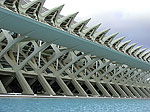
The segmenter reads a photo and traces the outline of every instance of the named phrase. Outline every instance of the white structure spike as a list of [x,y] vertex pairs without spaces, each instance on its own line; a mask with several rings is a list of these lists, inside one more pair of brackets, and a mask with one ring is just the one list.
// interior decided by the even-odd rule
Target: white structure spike
[[63,29],[64,30],[68,31],[69,28],[74,19],[79,12],[75,12],[77,13],[71,14],[69,15],[61,18],[57,20],[57,27],[59,27]]
[[148,48],[145,48],[141,50],[136,53],[136,56],[141,59],[141,57],[143,54],[147,49]]
[[131,55],[131,51],[133,48],[133,47],[137,45],[137,43],[133,43],[133,44],[126,46],[125,51],[127,54]]
[[103,44],[109,47],[111,42],[112,42],[112,41],[118,34],[119,33],[115,33],[109,36],[105,37],[104,37],[102,41],[103,41]]
[[88,28],[84,30],[83,31],[83,37],[91,40],[93,35],[99,27],[101,24],[99,24],[90,28]]
[[139,46],[137,47],[132,49],[131,51],[131,55],[136,56],[136,53],[144,46]]
[[146,60],[147,56],[148,57],[150,53],[150,51],[145,53],[140,57],[144,60]]
[[8,0],[2,0],[0,1],[0,5],[1,5],[8,8],[10,10],[15,11],[13,12],[18,12],[18,9],[20,4],[20,0],[10,0],[12,1]]
[[145,56],[144,60],[147,61],[147,60],[150,56],[150,53],[147,53],[149,54]]
[[64,6],[64,3],[63,5],[56,7],[50,10],[48,10],[40,14],[40,19],[39,17],[40,21],[44,22],[45,21],[49,24],[54,26],[56,22],[56,20],[57,20],[59,15],[61,11]]
[[150,62],[150,56],[145,59],[147,60],[145,61]]
[[45,0],[36,0],[32,1],[24,5],[20,5],[19,8],[19,13],[27,15],[31,17],[31,18],[38,19],[39,14],[40,14],[44,4]]
[[118,45],[118,50],[122,51],[120,52],[125,52],[125,50],[126,46],[133,40],[130,40],[123,42]]
[[78,35],[79,36],[80,36],[82,31],[91,19],[92,18],[79,22],[75,23],[76,24],[71,25],[70,29],[71,31],[72,32]]
[[105,38],[106,33],[111,29],[107,29],[100,32],[96,33],[95,33],[93,37],[94,37],[94,40],[100,43],[101,43],[101,42],[103,38],[104,36]]
[[118,46],[125,37],[122,37],[118,38],[112,41],[111,43],[111,47],[112,47],[117,50],[118,48]]

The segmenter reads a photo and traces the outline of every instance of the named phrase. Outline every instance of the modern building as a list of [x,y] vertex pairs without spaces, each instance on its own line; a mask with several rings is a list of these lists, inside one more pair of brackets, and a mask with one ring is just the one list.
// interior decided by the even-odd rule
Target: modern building
[[67,16],[59,15],[64,5],[56,7],[50,10],[43,7],[45,0],[35,0],[31,2],[26,0],[0,0],[0,72],[0,94],[19,93],[32,95],[35,94],[61,96],[59,95],[74,96],[86,96],[109,97],[122,97],[143,98],[150,97],[150,72],[149,74],[150,66],[150,52],[146,52],[147,49],[142,48],[142,46],[134,47],[137,45],[129,40],[130,41],[123,41],[124,37],[114,39],[118,33],[107,35],[110,29],[99,32],[97,30],[100,24],[97,25],[90,28],[86,27],[90,19],[85,20],[78,22],[74,21],[74,19],[78,13],[74,13]]

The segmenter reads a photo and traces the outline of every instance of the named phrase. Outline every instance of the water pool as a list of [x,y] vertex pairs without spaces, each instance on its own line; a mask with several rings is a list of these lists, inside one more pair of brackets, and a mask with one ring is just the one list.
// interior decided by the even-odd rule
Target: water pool
[[137,99],[71,99],[53,98],[30,98],[0,98],[0,112],[150,112],[150,100],[140,99],[141,100]]

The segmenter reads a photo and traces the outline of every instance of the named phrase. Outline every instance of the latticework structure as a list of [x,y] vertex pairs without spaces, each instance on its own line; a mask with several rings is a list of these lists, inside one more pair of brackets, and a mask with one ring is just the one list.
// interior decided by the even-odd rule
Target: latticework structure
[[59,15],[64,5],[59,6],[50,10],[43,7],[45,0],[36,0],[32,1],[18,0],[0,0],[0,71],[0,93],[6,94],[10,93],[35,94],[49,95],[86,96],[115,97],[136,97],[141,98],[150,97],[149,79],[150,57],[150,52],[146,52],[147,48],[141,49],[142,46],[135,47],[137,43],[130,44],[131,40],[122,42],[125,37],[114,39],[118,33],[115,33],[111,35],[106,35],[110,28],[100,32],[96,31],[100,25],[99,24],[90,28],[86,27],[90,19],[79,22],[74,21],[74,19],[79,12],[65,16]]

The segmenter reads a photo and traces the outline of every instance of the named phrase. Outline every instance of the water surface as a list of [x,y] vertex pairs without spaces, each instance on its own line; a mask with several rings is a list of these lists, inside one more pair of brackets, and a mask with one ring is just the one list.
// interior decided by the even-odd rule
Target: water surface
[[28,98],[0,98],[0,112],[150,112],[150,100],[140,99],[141,100],[137,99],[69,99],[51,98]]

